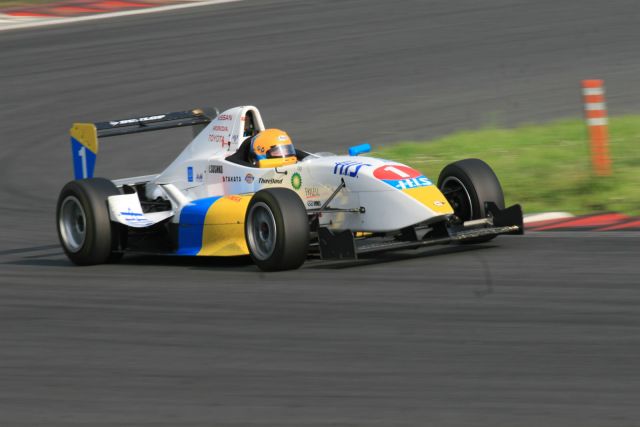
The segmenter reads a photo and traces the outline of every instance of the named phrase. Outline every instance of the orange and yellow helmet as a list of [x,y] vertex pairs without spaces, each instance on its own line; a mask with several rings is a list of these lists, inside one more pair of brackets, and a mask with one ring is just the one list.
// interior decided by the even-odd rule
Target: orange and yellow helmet
[[291,140],[287,133],[278,129],[265,129],[252,138],[251,143],[251,151],[252,159],[258,167],[275,167],[297,163],[296,152]]

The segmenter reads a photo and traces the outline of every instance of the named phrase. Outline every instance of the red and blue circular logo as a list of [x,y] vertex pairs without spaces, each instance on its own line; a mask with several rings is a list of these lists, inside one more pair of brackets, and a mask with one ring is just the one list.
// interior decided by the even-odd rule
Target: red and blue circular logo
[[390,185],[395,188],[402,190],[433,185],[433,183],[425,176],[418,171],[405,165],[391,164],[387,165],[381,166],[374,170],[373,176]]

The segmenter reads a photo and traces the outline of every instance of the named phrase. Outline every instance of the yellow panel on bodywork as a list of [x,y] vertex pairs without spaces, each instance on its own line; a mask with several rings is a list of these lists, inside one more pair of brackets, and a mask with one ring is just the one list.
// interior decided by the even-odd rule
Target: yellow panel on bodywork
[[452,214],[453,210],[445,197],[435,185],[430,185],[428,186],[413,188],[408,188],[401,191],[415,199],[433,211],[439,214]]
[[245,214],[252,195],[229,195],[221,198],[211,205],[206,215],[203,229],[202,242],[202,247],[197,256],[227,256],[248,255],[249,251],[246,243],[244,229]]
[[284,166],[292,164],[296,164],[297,160],[295,156],[280,158],[264,159],[258,161],[258,167],[263,168],[272,168]]
[[74,123],[70,131],[70,136],[75,139],[81,144],[91,150],[94,154],[98,154],[98,144],[97,131],[95,125],[92,123]]

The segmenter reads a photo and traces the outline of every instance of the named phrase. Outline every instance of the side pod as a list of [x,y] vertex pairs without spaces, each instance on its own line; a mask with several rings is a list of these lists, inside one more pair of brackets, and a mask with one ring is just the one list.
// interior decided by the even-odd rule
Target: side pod
[[246,211],[253,194],[233,195],[212,197],[195,200],[184,207],[180,214],[178,233],[178,249],[175,255],[200,256],[231,256],[248,255],[249,251],[246,243],[244,227]]

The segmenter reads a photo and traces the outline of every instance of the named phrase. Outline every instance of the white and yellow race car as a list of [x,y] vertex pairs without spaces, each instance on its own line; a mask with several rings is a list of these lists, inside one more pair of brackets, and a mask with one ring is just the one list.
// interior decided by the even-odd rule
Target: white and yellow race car
[[[522,234],[522,210],[518,204],[505,209],[503,192],[496,176],[489,166],[479,159],[467,159],[450,164],[442,170],[436,184],[420,172],[397,162],[359,155],[369,151],[367,146],[352,147],[347,155],[307,152],[294,148],[286,132],[265,128],[259,110],[252,106],[239,106],[219,114],[199,109],[98,123],[75,123],[70,130],[75,179],[64,186],[57,202],[57,228],[62,247],[71,261],[79,265],[90,265],[116,261],[125,253],[153,253],[183,256],[234,256],[249,255],[260,269],[269,271],[299,268],[313,253],[323,259],[354,259],[366,253],[456,242],[484,242],[500,234]],[[194,138],[171,164],[159,174],[112,180],[93,177],[100,140],[105,137],[172,128],[181,126],[194,126]]]

